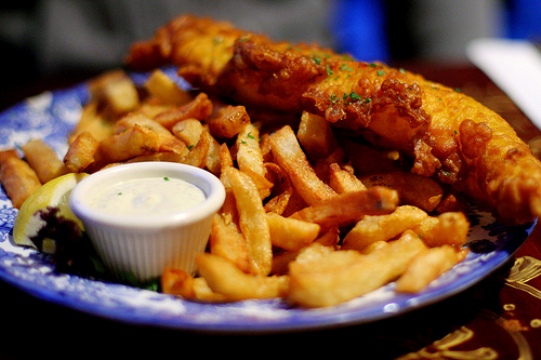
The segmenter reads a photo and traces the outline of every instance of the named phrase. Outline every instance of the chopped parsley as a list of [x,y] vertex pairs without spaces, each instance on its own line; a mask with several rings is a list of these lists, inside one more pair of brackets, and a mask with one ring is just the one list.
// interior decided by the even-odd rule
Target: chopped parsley
[[328,76],[332,76],[333,75],[333,71],[328,63],[327,65],[326,63],[326,71]]
[[347,72],[354,70],[346,64],[342,64],[340,67],[340,70],[345,71],[349,71]]

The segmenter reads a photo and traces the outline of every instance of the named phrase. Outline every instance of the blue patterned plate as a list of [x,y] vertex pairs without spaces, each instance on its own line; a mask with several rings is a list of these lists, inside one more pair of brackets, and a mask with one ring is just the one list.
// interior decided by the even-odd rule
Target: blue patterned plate
[[[13,244],[10,233],[17,213],[2,187],[0,191],[0,278],[41,299],[99,316],[127,323],[158,326],[167,328],[216,332],[275,332],[367,323],[394,316],[441,300],[472,286],[504,264],[532,232],[535,223],[521,227],[509,228],[502,226],[487,213],[475,212],[470,215],[472,226],[468,243],[472,250],[464,261],[453,268],[419,294],[411,295],[394,293],[392,283],[368,294],[338,306],[321,309],[307,309],[292,308],[282,300],[257,300],[226,304],[209,304],[187,301],[167,295],[122,285],[89,280],[75,276],[56,274],[47,260],[34,250],[24,249]],[[84,83],[65,90],[43,93],[13,107],[0,114],[0,149],[25,144],[30,138],[39,137],[49,143],[62,157],[67,149],[66,136],[78,120],[83,105],[89,99],[88,86]],[[138,82],[144,80],[146,74],[134,74],[134,80]]]

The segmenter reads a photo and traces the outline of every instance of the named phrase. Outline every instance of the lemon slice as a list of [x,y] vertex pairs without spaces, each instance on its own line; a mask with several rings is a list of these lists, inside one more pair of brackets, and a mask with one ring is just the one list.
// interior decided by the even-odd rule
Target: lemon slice
[[38,190],[33,193],[23,202],[15,220],[13,230],[13,239],[15,243],[19,245],[35,247],[30,238],[36,235],[41,228],[46,225],[45,221],[41,219],[37,212],[50,206],[59,208],[58,216],[62,216],[67,219],[75,221],[80,228],[83,229],[82,223],[71,210],[68,199],[71,192],[75,185],[88,175],[84,173],[79,174],[73,173],[68,173],[49,181],[41,186]]

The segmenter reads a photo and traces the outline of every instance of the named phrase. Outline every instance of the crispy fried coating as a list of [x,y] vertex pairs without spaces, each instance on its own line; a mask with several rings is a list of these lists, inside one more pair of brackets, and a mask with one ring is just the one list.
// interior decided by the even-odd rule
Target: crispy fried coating
[[541,164],[503,118],[465,94],[402,69],[393,68],[381,63],[368,63],[356,61],[347,55],[338,54],[315,45],[274,42],[263,35],[240,30],[228,23],[188,15],[176,18],[158,30],[153,38],[133,44],[125,62],[134,70],[147,70],[168,64],[177,66],[179,74],[196,87],[206,92],[228,98],[249,108],[298,116],[304,111],[321,115],[335,127],[353,130],[377,147],[401,151],[412,159],[411,172],[434,178],[453,187],[493,210],[498,219],[508,224],[520,224],[532,221],[541,214]]

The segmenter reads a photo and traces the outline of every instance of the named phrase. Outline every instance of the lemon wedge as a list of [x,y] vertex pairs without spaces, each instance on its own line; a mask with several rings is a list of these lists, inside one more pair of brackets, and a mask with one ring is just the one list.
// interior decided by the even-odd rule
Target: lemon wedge
[[72,211],[69,205],[69,196],[74,186],[89,174],[83,173],[69,173],[51,180],[44,184],[24,201],[15,219],[13,230],[13,239],[15,243],[19,245],[35,247],[30,238],[36,235],[41,228],[46,225],[45,221],[40,218],[38,211],[44,210],[48,207],[56,207],[59,209],[58,216],[62,216],[67,219],[75,221],[82,230],[83,226],[81,222]]

